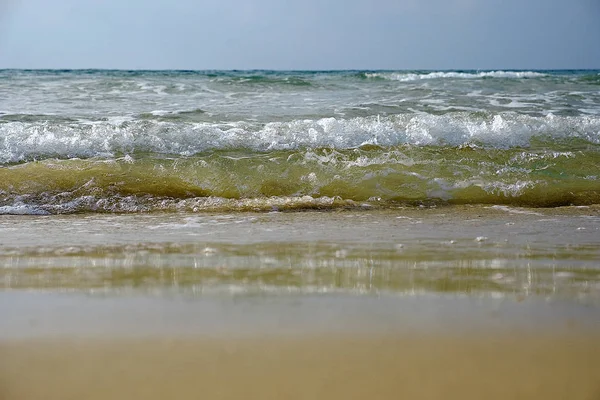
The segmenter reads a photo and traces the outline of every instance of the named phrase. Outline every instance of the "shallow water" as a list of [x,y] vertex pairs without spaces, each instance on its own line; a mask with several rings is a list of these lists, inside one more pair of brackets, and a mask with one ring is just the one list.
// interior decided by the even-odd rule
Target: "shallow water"
[[600,274],[599,211],[597,207],[550,209],[528,209],[494,206],[490,207],[449,207],[429,209],[408,208],[395,210],[288,213],[183,214],[179,213],[139,215],[99,215],[50,217],[7,216],[0,218],[0,284],[7,289],[68,289],[136,292],[149,290],[192,295],[209,291],[239,293],[349,293],[362,294],[422,292],[441,293],[479,293],[513,297],[531,294],[572,297],[592,303],[600,301]]

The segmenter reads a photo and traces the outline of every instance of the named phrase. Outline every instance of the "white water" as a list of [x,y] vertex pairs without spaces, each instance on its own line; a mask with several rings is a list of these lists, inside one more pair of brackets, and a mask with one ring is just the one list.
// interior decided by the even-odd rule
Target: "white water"
[[353,148],[368,144],[383,146],[393,146],[403,144],[449,146],[477,145],[495,148],[528,147],[533,137],[551,141],[576,138],[595,144],[600,144],[600,116],[563,117],[551,115],[538,117],[509,113],[482,116],[470,113],[460,112],[442,115],[418,114],[404,114],[385,117],[328,118],[273,122],[265,124],[242,122],[227,123],[187,122],[171,122],[151,120],[119,119],[90,122],[9,122],[0,124],[0,163],[10,163],[50,157],[68,158],[111,157],[118,153],[127,154],[138,151],[146,151],[187,156],[214,149],[248,149],[256,151],[280,150],[319,147],[330,147],[340,149]]

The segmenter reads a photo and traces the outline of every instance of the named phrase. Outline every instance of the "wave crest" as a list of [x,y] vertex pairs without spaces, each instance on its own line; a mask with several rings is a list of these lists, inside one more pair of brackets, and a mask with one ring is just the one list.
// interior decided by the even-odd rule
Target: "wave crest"
[[499,204],[541,206],[600,204],[600,181],[597,173],[598,153],[594,151],[525,151],[517,149],[445,148],[402,146],[388,148],[365,146],[359,149],[339,150],[328,148],[254,153],[226,151],[184,158],[144,155],[137,158],[127,156],[114,160],[89,159],[47,160],[0,168],[0,213],[39,213],[185,211],[268,210],[272,208],[284,210],[347,207],[387,207],[400,205],[457,204]]
[[42,122],[9,122],[0,124],[0,137],[4,138],[0,146],[0,164],[13,163],[50,158],[72,158],[111,157],[142,152],[188,156],[208,151],[234,149],[244,149],[261,152],[265,151],[328,147],[338,149],[350,149],[366,145],[393,146],[405,144],[419,146],[458,146],[473,145],[503,149],[514,147],[529,147],[537,137],[547,141],[579,140],[600,145],[600,116],[548,116],[540,117],[510,113],[497,114],[456,112],[442,115],[420,114],[401,114],[384,117],[328,118],[261,124],[242,122],[218,124],[202,122],[194,123],[148,120],[105,121],[84,123]]

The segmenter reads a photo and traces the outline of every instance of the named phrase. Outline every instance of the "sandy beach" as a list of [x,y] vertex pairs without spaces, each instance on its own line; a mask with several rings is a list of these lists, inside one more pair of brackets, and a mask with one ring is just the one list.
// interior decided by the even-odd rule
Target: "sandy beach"
[[56,399],[208,398],[319,399],[375,398],[460,399],[597,399],[600,394],[600,311],[598,221],[600,217],[598,207],[535,209],[498,206],[463,207],[322,212],[206,214],[178,213],[122,215],[0,216],[0,318],[0,396],[1,400]]
[[144,339],[130,340],[110,339],[95,341],[18,341],[0,344],[0,398],[5,399],[162,399],[166,398],[257,399],[362,399],[366,398],[389,399],[407,398],[420,399],[597,399],[600,395],[600,348],[596,335],[559,336],[551,334],[528,336],[440,336],[408,337],[389,335],[349,336],[314,336],[294,338],[201,339]]

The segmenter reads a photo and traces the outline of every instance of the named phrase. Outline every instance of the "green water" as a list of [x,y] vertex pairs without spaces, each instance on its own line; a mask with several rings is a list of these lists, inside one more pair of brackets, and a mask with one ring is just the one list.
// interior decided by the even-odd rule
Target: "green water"
[[355,207],[365,203],[378,207],[391,207],[399,205],[464,204],[502,204],[539,207],[596,204],[600,202],[600,185],[596,176],[600,166],[600,153],[597,147],[582,143],[573,143],[548,150],[541,144],[531,149],[491,149],[474,147],[452,148],[405,146],[386,147],[366,146],[357,149],[339,150],[328,148],[274,152],[220,151],[186,157],[173,157],[148,154],[136,154],[115,159],[78,159],[66,160],[50,159],[0,168],[0,204],[8,206],[20,201],[45,212],[56,213],[91,211],[117,212],[173,210],[252,210]]

